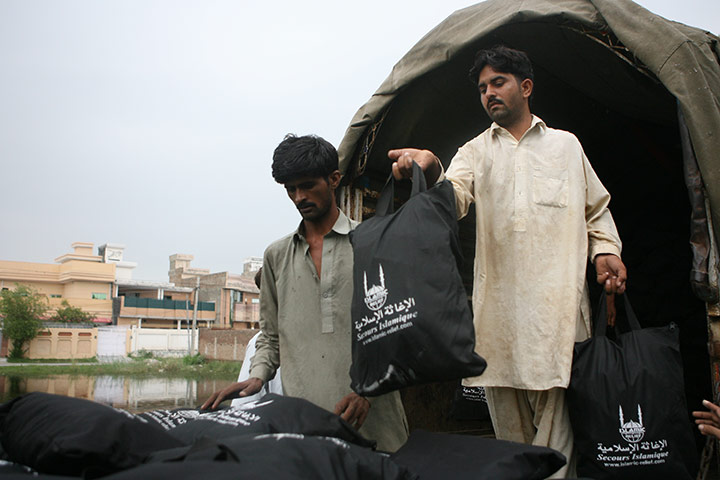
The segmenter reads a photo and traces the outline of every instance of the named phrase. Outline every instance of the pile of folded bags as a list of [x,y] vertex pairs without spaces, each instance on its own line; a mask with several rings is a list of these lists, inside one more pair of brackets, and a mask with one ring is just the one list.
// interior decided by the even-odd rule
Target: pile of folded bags
[[214,480],[235,479],[407,479],[544,479],[565,464],[565,458],[554,450],[473,436],[432,433],[416,431],[399,451],[391,454],[375,451],[373,442],[364,438],[341,418],[305,400],[271,394],[241,407],[210,412],[193,409],[160,410],[134,414],[91,401],[43,393],[30,393],[14,399],[0,406],[0,475],[5,479],[101,478],[110,480],[131,479],[171,479],[209,478]]

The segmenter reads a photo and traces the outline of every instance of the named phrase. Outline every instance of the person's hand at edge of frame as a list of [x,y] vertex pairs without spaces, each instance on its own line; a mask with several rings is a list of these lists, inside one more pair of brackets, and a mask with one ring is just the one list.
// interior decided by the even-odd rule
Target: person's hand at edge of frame
[[440,161],[434,153],[428,150],[423,150],[412,148],[402,148],[388,151],[388,157],[393,161],[392,168],[392,172],[395,179],[399,180],[412,178],[412,165],[413,161],[419,165],[425,174],[426,180],[429,186],[435,183],[441,172],[440,165]]
[[353,392],[343,397],[336,405],[334,412],[335,414],[339,415],[352,426],[356,429],[359,429],[362,425],[367,417],[370,407],[370,402],[365,398]]
[[627,272],[625,265],[619,257],[613,254],[600,254],[595,257],[594,263],[597,275],[597,282],[603,286],[607,294],[623,294],[626,288]]
[[260,379],[255,377],[252,377],[247,380],[240,382],[236,382],[225,388],[217,392],[214,392],[203,404],[200,408],[202,410],[216,410],[222,402],[229,399],[239,398],[253,395],[261,390],[264,382]]
[[709,411],[693,411],[692,414],[696,418],[695,422],[698,426],[699,431],[704,435],[709,436],[713,436],[718,439],[720,439],[720,407],[717,405],[707,400],[703,400],[703,404]]

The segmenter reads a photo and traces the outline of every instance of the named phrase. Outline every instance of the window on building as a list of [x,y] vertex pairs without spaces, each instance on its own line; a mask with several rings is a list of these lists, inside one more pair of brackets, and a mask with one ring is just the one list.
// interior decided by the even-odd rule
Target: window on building
[[259,298],[254,298],[251,300],[252,304],[259,304],[260,302]]
[[62,295],[58,294],[49,294],[50,298],[62,298]]
[[106,300],[107,298],[107,294],[105,293],[92,293],[92,299],[97,299]]

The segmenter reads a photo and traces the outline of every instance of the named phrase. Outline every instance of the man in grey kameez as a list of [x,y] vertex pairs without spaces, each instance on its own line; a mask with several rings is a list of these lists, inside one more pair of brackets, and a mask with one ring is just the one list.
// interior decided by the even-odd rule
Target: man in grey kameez
[[224,399],[254,394],[272,377],[280,365],[283,390],[286,395],[303,398],[338,414],[357,427],[363,435],[378,442],[378,450],[395,451],[407,440],[408,430],[404,411],[398,392],[370,399],[358,395],[350,390],[349,368],[351,360],[351,327],[350,308],[353,284],[352,279],[353,254],[348,234],[356,225],[336,207],[335,192],[341,180],[335,148],[324,140],[313,136],[300,137],[288,136],[276,149],[273,158],[273,178],[284,186],[303,219],[296,231],[270,245],[265,251],[261,284],[261,334],[258,338],[248,381],[236,383],[212,396],[203,406],[216,407]]

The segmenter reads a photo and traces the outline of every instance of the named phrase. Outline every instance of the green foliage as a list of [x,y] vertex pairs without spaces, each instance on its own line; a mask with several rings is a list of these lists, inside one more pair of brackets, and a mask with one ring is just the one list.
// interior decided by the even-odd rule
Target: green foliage
[[154,354],[150,351],[149,351],[143,349],[139,350],[135,353],[130,353],[128,356],[134,360],[147,360],[152,359],[154,358]]
[[198,353],[194,355],[187,355],[182,358],[182,363],[187,366],[192,365],[200,365],[204,364],[206,360],[205,357],[201,354]]
[[[41,358],[31,359],[14,359],[8,358],[7,361],[8,364],[16,363],[29,364],[88,364],[97,363],[98,361],[97,357],[90,357],[88,358],[51,358],[45,359]],[[2,372],[0,369],[0,375]]]
[[3,317],[3,335],[11,340],[10,358],[22,358],[25,344],[37,336],[42,327],[42,317],[48,309],[47,298],[28,286],[16,284],[15,290],[3,290],[0,294],[0,313]]
[[80,307],[71,306],[66,300],[62,300],[62,307],[57,309],[56,313],[52,318],[53,321],[67,323],[80,323],[91,322],[95,317],[95,316],[84,311]]

